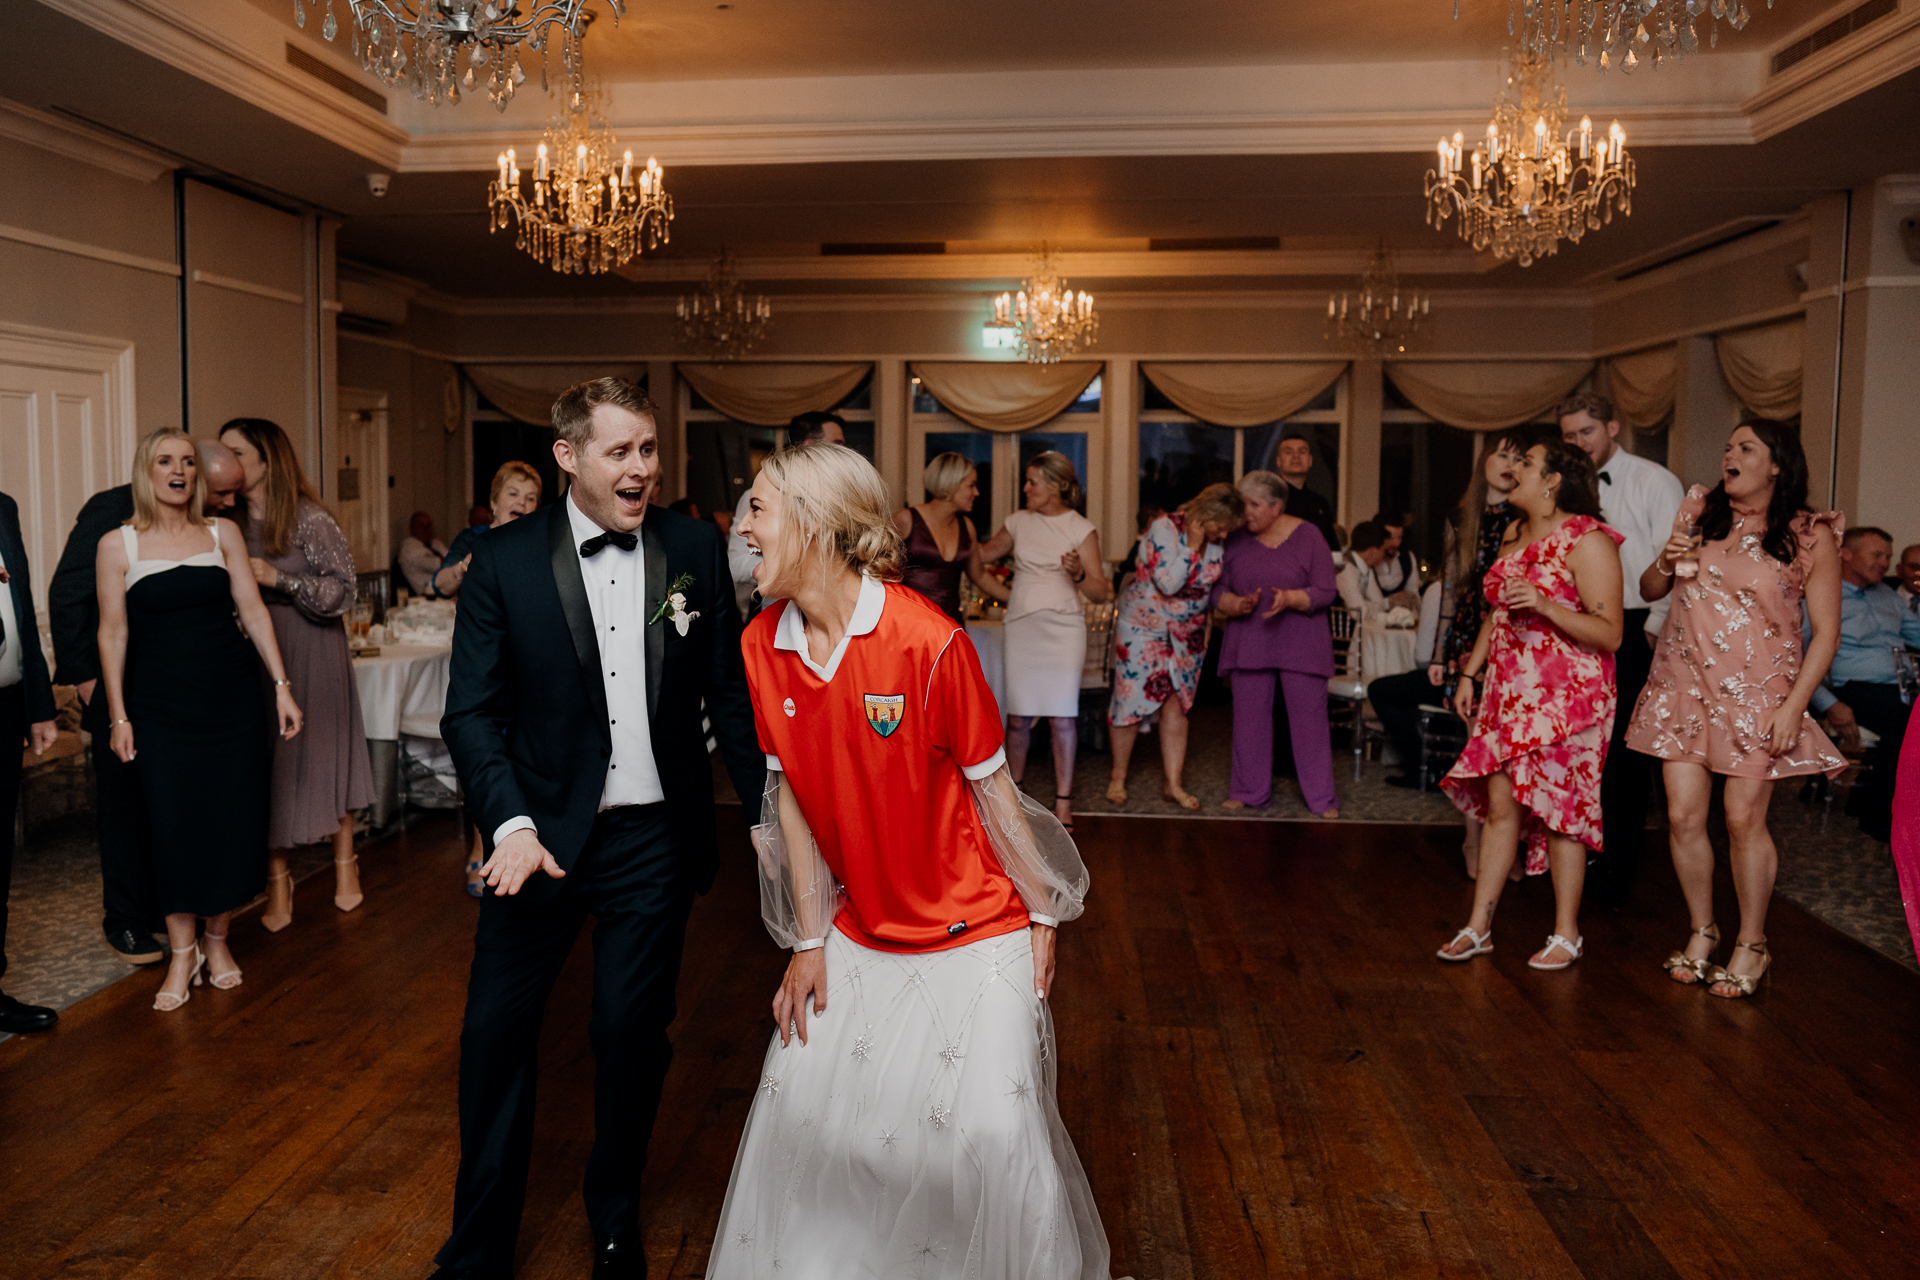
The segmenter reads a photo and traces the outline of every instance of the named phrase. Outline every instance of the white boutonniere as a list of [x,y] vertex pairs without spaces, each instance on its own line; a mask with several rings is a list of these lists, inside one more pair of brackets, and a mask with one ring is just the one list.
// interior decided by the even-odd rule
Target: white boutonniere
[[681,637],[685,637],[693,620],[701,616],[699,611],[688,611],[685,590],[693,585],[693,577],[689,574],[681,574],[670,582],[667,595],[649,622],[650,626],[665,617],[672,622]]

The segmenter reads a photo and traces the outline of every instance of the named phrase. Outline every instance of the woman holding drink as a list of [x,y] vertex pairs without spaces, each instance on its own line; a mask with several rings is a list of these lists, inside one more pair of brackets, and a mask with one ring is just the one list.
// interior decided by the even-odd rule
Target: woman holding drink
[[[1630,748],[1663,760],[1672,857],[1690,912],[1693,936],[1663,963],[1671,979],[1728,999],[1751,996],[1771,963],[1763,927],[1779,861],[1765,822],[1775,780],[1803,774],[1840,772],[1846,764],[1806,711],[1838,647],[1840,618],[1839,513],[1817,515],[1807,508],[1807,464],[1795,429],[1780,423],[1754,418],[1736,428],[1723,453],[1723,481],[1710,492],[1696,485],[1676,516],[1674,535],[1639,583],[1649,602],[1675,593],[1646,685],[1624,739]],[[1726,967],[1710,966],[1721,937],[1712,909],[1713,855],[1706,828],[1714,774],[1723,775],[1732,872],[1741,912],[1739,935]],[[1813,633],[1801,652],[1802,602]]]

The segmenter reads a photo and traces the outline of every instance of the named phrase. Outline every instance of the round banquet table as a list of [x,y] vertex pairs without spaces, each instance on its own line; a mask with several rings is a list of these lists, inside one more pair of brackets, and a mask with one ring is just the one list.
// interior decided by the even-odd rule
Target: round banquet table
[[1416,665],[1416,646],[1417,630],[1413,628],[1391,628],[1384,625],[1378,617],[1364,621],[1360,629],[1362,678],[1368,681],[1413,670]]
[[[375,782],[374,825],[383,827],[398,809],[397,771],[402,721],[418,717],[436,722],[444,710],[450,665],[451,646],[408,644],[385,644],[376,657],[355,657],[353,663]],[[422,743],[427,755],[445,756],[444,746]]]
[[999,706],[1004,709],[1005,693],[1005,635],[1003,623],[996,619],[973,619],[966,622],[966,631],[978,655],[984,677]]

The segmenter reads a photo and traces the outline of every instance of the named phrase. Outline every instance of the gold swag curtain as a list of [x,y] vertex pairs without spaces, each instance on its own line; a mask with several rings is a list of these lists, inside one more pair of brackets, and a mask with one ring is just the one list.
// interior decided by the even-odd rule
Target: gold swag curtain
[[1782,420],[1795,418],[1801,413],[1803,384],[1805,321],[1801,316],[1788,321],[1714,335],[1716,351],[1725,379],[1745,407],[1757,415]]
[[913,362],[912,371],[945,408],[970,425],[994,432],[1007,433],[1027,430],[1043,424],[1067,409],[1103,369],[1101,362],[1078,362],[1049,364],[965,362]]
[[1386,366],[1387,374],[1409,402],[1438,422],[1465,430],[1483,432],[1502,430],[1537,420],[1580,384],[1595,367],[1592,361],[1465,361],[1461,362],[1392,362]]
[[552,405],[567,388],[608,375],[638,382],[644,375],[646,366],[637,364],[505,364],[501,365],[462,365],[464,374],[490,403],[513,419],[537,426],[550,426]]
[[1639,433],[1663,426],[1673,411],[1676,401],[1678,350],[1673,344],[1611,358],[1604,363],[1611,387],[1611,394],[1619,420]]
[[1142,362],[1142,373],[1179,408],[1206,423],[1227,427],[1260,426],[1286,418],[1312,401],[1346,370],[1347,361],[1315,362]]
[[680,363],[677,370],[701,396],[731,418],[754,425],[784,427],[801,413],[829,411],[862,383],[873,368],[869,362],[850,363]]

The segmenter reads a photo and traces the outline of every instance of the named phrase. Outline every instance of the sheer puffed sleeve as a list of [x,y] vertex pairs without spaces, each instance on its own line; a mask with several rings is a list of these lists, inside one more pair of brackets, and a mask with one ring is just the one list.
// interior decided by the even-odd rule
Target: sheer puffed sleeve
[[357,581],[348,544],[337,524],[319,504],[302,500],[292,539],[307,562],[308,573],[280,572],[276,588],[285,594],[300,612],[316,622],[323,624],[344,615],[354,602]]
[[757,858],[763,920],[775,941],[783,948],[801,951],[823,947],[840,905],[841,888],[819,850],[796,797],[785,784],[782,770],[768,767],[760,823],[750,831]]
[[1018,891],[1033,923],[1052,926],[1082,915],[1090,875],[1073,840],[1052,812],[1016,787],[1004,763],[988,776],[970,779],[974,799],[997,857]]

